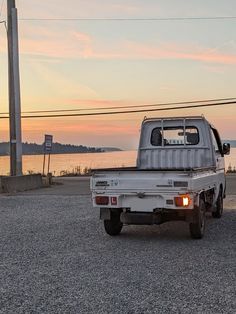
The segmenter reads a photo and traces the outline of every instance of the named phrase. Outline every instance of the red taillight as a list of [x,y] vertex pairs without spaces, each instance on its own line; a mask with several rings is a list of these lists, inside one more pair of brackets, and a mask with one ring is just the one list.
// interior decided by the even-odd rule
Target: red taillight
[[117,197],[111,197],[111,205],[117,205]]
[[175,199],[175,205],[178,207],[188,207],[190,204],[190,197],[187,195],[183,195],[181,196],[173,198]]
[[96,196],[95,199],[97,205],[108,205],[109,203],[109,197],[107,196]]

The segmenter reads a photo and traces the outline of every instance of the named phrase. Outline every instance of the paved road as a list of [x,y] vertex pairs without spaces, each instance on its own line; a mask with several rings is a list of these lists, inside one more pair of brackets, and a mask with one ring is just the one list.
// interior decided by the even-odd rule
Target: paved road
[[71,181],[65,183],[68,195],[62,195],[62,186],[11,196],[0,196],[0,313],[134,313],[236,313],[235,295],[236,291],[236,228],[236,196],[230,196],[226,201],[224,216],[219,220],[208,217],[206,234],[203,240],[190,240],[187,226],[183,223],[169,223],[159,226],[148,227],[140,226],[124,227],[121,236],[112,238],[104,233],[102,225],[98,219],[98,213],[92,208],[88,188],[88,180],[84,179],[80,185],[81,195],[73,195],[76,188]]

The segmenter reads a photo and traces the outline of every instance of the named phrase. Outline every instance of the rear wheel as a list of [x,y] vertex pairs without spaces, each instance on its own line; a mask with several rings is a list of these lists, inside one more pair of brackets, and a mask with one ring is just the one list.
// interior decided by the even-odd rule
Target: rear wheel
[[121,212],[119,211],[113,212],[115,211],[111,211],[111,219],[109,220],[104,220],[104,226],[106,233],[112,236],[114,236],[120,234],[121,230],[122,230],[123,224],[120,220],[120,216]]
[[190,234],[193,239],[200,239],[204,236],[205,226],[205,221],[206,219],[205,214],[206,208],[204,200],[201,197],[199,201],[199,206],[194,209],[195,222],[189,224]]
[[223,211],[223,199],[222,190],[221,188],[216,202],[216,209],[213,213],[212,211],[212,216],[215,218],[221,218]]

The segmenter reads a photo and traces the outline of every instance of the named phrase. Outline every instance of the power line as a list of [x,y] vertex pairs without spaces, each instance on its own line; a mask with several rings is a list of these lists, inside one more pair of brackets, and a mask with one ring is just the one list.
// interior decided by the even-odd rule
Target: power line
[[[23,119],[44,118],[53,118],[68,117],[72,117],[93,116],[109,115],[126,114],[139,113],[150,112],[165,111],[174,110],[189,109],[205,107],[211,107],[220,106],[231,105],[236,104],[236,101],[229,101],[231,102],[214,103],[208,104],[194,105],[175,107],[164,108],[150,109],[146,109],[136,110],[126,111],[106,112],[86,113],[81,114],[77,113],[71,114],[62,114],[54,115],[56,114],[46,115],[27,115],[20,117]],[[0,119],[7,119],[10,117],[0,117]]]
[[69,21],[67,22],[74,21],[175,21],[196,20],[223,20],[236,19],[236,16],[215,16],[209,17],[211,16],[203,17],[199,17],[176,17],[156,18],[108,18],[104,17],[98,18],[92,18],[94,17],[88,18],[59,18],[21,18],[18,20],[23,21]]
[[[27,111],[22,111],[23,114],[45,113],[69,112],[86,111],[90,111],[95,110],[95,111],[100,110],[104,110],[125,109],[136,108],[153,107],[157,107],[175,105],[182,105],[186,104],[203,103],[213,102],[226,101],[235,100],[236,98],[236,97],[232,97],[234,98],[223,98],[217,99],[197,100],[191,101],[173,102],[163,103],[149,104],[137,105],[123,106],[103,107],[84,108],[66,109],[45,110]],[[5,112],[1,112],[0,114],[2,115],[6,115],[9,113]]]

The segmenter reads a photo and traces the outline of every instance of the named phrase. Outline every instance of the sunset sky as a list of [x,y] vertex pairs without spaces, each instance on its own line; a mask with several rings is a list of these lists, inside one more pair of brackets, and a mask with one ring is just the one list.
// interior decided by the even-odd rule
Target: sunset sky
[[[22,111],[105,107],[207,99],[236,97],[236,19],[214,20],[150,21],[42,21],[38,20],[30,21],[23,20],[29,18],[151,18],[236,16],[236,0],[230,0],[123,0],[47,0],[38,1],[16,0],[19,18],[21,89]],[[23,141],[42,143],[44,133],[54,134],[54,140],[63,143],[81,144],[91,146],[114,146],[126,149],[135,149],[138,141],[140,124],[144,116],[172,116],[204,114],[221,132],[222,138],[236,139],[236,104],[232,106],[190,110],[132,114],[126,115],[22,120]],[[0,23],[0,112],[8,111],[7,45],[4,25]],[[0,141],[8,141],[8,120],[0,120]],[[6,0],[4,0],[0,20],[6,19]]]

